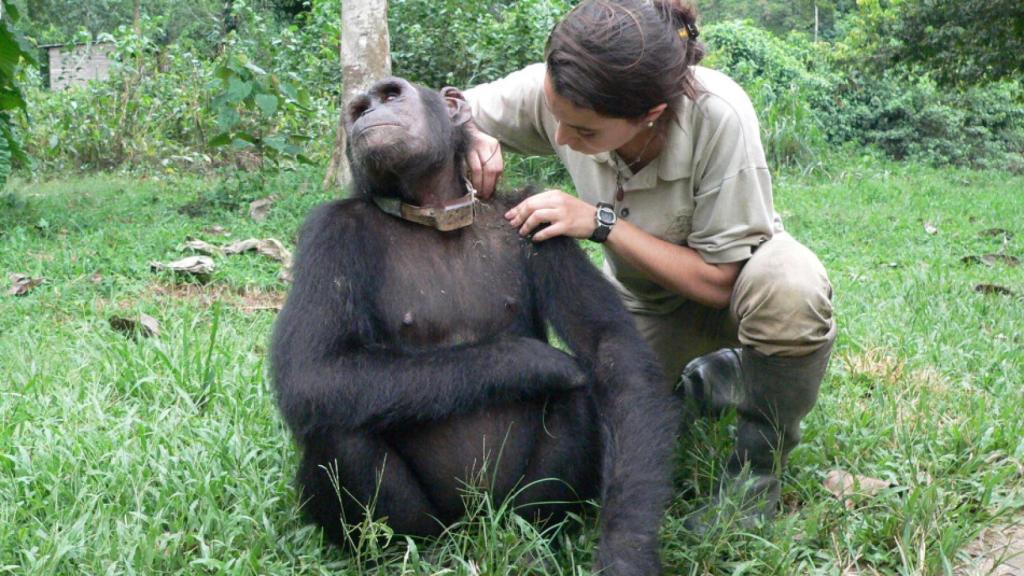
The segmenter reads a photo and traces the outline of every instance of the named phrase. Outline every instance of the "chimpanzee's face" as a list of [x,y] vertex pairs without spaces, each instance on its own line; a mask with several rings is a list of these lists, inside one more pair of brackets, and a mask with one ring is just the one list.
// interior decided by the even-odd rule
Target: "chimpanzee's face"
[[[353,160],[371,171],[395,171],[418,167],[427,168],[432,163],[444,158],[450,149],[451,125],[445,111],[444,102],[440,95],[418,87],[401,78],[387,78],[375,84],[365,93],[354,98],[346,109],[346,127]],[[436,102],[424,101],[429,97],[435,98]]]

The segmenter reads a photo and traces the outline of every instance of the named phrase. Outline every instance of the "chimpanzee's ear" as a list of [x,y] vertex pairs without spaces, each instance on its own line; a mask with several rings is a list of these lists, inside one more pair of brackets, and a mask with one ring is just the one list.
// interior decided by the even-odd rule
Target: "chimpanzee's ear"
[[471,109],[463,94],[456,87],[446,87],[441,89],[440,93],[445,100],[448,110],[449,117],[453,125],[458,126],[464,124],[472,119],[472,114]]

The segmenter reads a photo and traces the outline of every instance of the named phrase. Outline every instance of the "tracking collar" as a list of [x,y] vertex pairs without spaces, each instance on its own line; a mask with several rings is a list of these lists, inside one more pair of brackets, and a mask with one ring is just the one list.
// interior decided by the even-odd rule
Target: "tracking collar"
[[468,193],[447,206],[438,208],[434,207],[422,207],[402,202],[400,199],[373,195],[371,198],[378,208],[387,214],[441,231],[449,231],[463,228],[471,225],[474,221],[476,199],[476,191],[467,180]]

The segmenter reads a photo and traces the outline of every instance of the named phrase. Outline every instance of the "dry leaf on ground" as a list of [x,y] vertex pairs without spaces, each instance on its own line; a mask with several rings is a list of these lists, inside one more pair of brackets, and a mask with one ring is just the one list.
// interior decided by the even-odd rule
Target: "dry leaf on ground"
[[215,225],[202,229],[202,231],[207,234],[222,236],[230,236],[230,232],[227,231],[223,226],[219,225]]
[[212,256],[221,254],[222,250],[221,248],[208,243],[202,240],[189,238],[184,245],[184,248]]
[[270,238],[260,240],[252,238],[235,242],[223,248],[225,254],[232,255],[254,250],[258,251],[261,254],[283,263],[290,268],[291,262],[291,254],[278,239]]
[[265,220],[270,210],[271,205],[277,200],[277,196],[271,195],[269,197],[253,201],[250,205],[250,216],[254,221],[261,222]]
[[12,287],[8,290],[8,295],[15,296],[23,296],[38,286],[44,283],[45,279],[41,277],[34,278],[24,274],[16,273],[9,274],[9,279],[12,283]]
[[979,284],[974,287],[976,292],[988,295],[1001,295],[1014,296],[1015,294],[1013,291],[1003,286],[992,284]]
[[138,318],[129,318],[114,316],[109,319],[110,326],[115,330],[131,336],[153,337],[160,335],[160,329],[159,322],[154,318],[145,314],[140,314]]
[[1004,264],[1010,267],[1015,267],[1020,264],[1020,260],[1015,256],[1004,254],[994,254],[990,253],[979,256],[973,255],[966,256],[961,259],[962,262],[968,264],[983,264],[987,266],[993,266],[998,263]]
[[823,485],[837,498],[844,501],[845,508],[852,509],[855,504],[851,497],[873,497],[883,490],[892,486],[890,482],[874,478],[854,475],[844,470],[833,470],[828,473]]
[[1005,229],[1001,228],[990,228],[979,232],[979,236],[986,237],[991,237],[1002,236],[1005,240],[1009,240],[1013,239],[1014,235],[1013,233]]
[[211,274],[215,270],[215,265],[212,259],[207,256],[193,256],[166,264],[154,261],[150,263],[151,269],[155,271],[168,270],[179,273],[191,274],[198,276],[206,276]]
[[233,255],[257,249],[260,241],[254,238],[250,238],[245,240],[240,240],[227,245],[223,248],[223,252],[228,255]]

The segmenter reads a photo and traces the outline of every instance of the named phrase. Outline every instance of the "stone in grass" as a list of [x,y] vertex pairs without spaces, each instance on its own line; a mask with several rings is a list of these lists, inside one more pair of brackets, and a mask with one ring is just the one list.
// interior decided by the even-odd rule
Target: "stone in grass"
[[150,263],[150,267],[154,271],[170,270],[176,273],[191,275],[199,277],[208,277],[215,270],[215,265],[212,259],[207,256],[193,256],[165,264],[160,262],[155,261]]
[[158,321],[154,318],[148,315],[140,313],[139,318],[129,318],[114,316],[109,319],[109,324],[114,330],[136,338],[140,337],[147,338],[160,336],[160,326]]
[[8,295],[15,296],[23,296],[46,281],[42,277],[34,278],[24,274],[18,273],[12,273],[8,276],[13,286],[8,290]]

